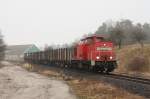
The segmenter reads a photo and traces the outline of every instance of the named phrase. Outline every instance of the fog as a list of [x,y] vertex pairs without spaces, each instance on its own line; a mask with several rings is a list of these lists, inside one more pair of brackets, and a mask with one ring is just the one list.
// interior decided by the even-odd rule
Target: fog
[[0,28],[4,37],[5,41],[8,45],[17,44],[35,44],[39,46],[43,46],[45,44],[61,44],[73,42],[76,39],[87,33],[91,33],[95,32],[100,25],[105,21],[110,20],[116,21],[117,20],[126,19],[130,19],[134,21],[134,22],[138,22],[142,23],[147,22],[149,23],[150,19],[150,13],[149,15],[148,11],[150,8],[149,3],[150,5],[150,0],[1,0],[0,3]]

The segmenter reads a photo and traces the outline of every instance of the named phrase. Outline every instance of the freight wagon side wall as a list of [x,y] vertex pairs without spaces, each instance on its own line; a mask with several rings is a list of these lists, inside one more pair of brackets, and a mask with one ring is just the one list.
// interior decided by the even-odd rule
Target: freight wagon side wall
[[56,63],[59,64],[71,64],[71,60],[73,59],[75,55],[73,54],[75,54],[74,49],[73,47],[69,48],[62,48],[54,49],[50,49],[46,51],[43,51],[31,53],[26,53],[24,59],[27,61],[31,62],[31,61],[35,63],[50,64]]

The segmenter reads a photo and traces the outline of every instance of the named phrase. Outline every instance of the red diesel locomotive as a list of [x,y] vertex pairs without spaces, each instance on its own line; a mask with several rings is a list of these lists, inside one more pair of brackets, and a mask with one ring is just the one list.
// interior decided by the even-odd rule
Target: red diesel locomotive
[[24,59],[29,62],[39,63],[44,64],[54,64],[60,66],[76,68],[82,69],[86,69],[99,72],[106,72],[104,73],[112,72],[117,66],[116,58],[114,49],[113,48],[113,43],[111,42],[105,41],[104,37],[96,35],[92,35],[84,38],[76,45],[74,47],[60,48],[54,49],[50,49],[45,51],[30,53],[26,53]]

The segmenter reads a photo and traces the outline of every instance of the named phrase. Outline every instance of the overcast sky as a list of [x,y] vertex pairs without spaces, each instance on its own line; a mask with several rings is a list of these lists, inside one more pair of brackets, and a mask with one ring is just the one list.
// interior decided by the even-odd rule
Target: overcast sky
[[139,22],[149,22],[150,24],[150,0],[0,0],[0,28],[7,44],[35,44],[39,46],[40,45],[41,46],[47,43],[48,44],[62,44],[74,41],[75,39],[79,38],[84,34],[94,32],[102,23],[102,22],[112,19],[110,20],[131,19],[132,21]]

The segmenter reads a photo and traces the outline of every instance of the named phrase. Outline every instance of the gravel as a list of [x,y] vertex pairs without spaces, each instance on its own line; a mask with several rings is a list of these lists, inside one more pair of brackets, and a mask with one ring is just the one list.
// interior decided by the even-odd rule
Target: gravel
[[62,81],[56,80],[43,76],[39,74],[29,72],[22,68],[18,66],[15,66],[10,63],[6,62],[3,62],[3,63],[5,66],[4,67],[0,69],[0,99],[76,99],[75,95],[71,93],[71,91],[69,87],[66,83]]

